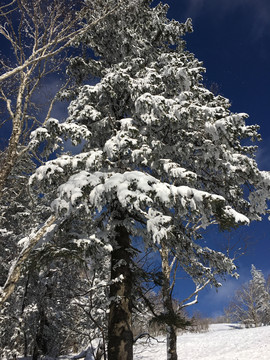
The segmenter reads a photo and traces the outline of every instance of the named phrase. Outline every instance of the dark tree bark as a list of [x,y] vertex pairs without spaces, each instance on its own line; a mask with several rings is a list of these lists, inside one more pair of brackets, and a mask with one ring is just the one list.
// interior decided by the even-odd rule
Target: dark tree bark
[[132,272],[130,267],[131,261],[130,240],[128,232],[124,226],[116,226],[116,245],[111,255],[111,279],[119,278],[122,274],[123,279],[115,283],[110,286],[110,296],[112,299],[110,309],[108,331],[108,360],[133,360],[133,334],[131,328],[131,318],[132,320],[131,307]]
[[167,328],[167,359],[173,360],[177,360],[178,359],[177,350],[177,337],[176,330],[175,326],[171,325],[168,325]]
[[47,355],[48,351],[47,341],[45,336],[44,335],[44,329],[47,324],[48,326],[48,323],[45,312],[45,311],[42,305],[39,310],[39,324],[35,340],[35,343],[33,353],[32,360],[38,360],[39,355],[41,354],[43,355]]

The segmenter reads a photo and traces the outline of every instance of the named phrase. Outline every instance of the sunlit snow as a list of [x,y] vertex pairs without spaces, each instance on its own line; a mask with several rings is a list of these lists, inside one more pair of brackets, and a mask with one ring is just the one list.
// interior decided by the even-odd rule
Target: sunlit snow
[[[212,324],[208,333],[188,333],[178,337],[178,345],[177,347],[179,360],[245,360],[249,359],[256,360],[269,360],[270,356],[270,326],[246,329],[240,329],[237,325],[229,324]],[[134,360],[166,360],[166,344],[165,339],[158,337],[159,341],[164,340],[162,343],[158,343],[152,339],[150,344],[140,345],[135,346],[135,353]]]
[[[211,324],[208,332],[200,333],[188,333],[178,336],[178,345],[177,347],[179,360],[265,360],[269,360],[270,348],[270,326],[245,329],[235,324]],[[158,336],[155,341],[153,338],[150,342],[145,339],[134,345],[134,360],[166,360],[166,344],[165,337]],[[75,354],[67,356],[60,356],[58,360],[69,360],[74,359]],[[25,360],[30,358],[18,358],[18,360]]]

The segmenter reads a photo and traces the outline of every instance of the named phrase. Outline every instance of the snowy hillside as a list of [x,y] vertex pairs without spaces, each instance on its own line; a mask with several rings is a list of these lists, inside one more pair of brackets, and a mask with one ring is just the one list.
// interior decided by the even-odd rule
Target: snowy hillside
[[[256,360],[270,360],[270,326],[247,329],[240,329],[236,327],[238,326],[227,324],[210,325],[210,332],[199,334],[193,334],[189,333],[178,337],[178,354],[179,360],[245,360],[249,359]],[[135,360],[166,360],[166,343],[157,343],[153,340],[150,345],[144,345],[140,344],[134,347]],[[165,340],[160,338],[158,340]]]
[[[178,356],[179,360],[270,360],[270,326],[247,329],[242,329],[233,324],[215,324],[210,326],[210,330],[205,333],[187,333],[178,337]],[[166,342],[164,337],[158,337],[158,342],[154,340],[150,342],[142,341],[134,346],[134,360],[166,360]],[[74,359],[74,355],[60,356],[59,359],[64,360],[69,360]],[[17,358],[20,360],[30,360],[30,358]]]

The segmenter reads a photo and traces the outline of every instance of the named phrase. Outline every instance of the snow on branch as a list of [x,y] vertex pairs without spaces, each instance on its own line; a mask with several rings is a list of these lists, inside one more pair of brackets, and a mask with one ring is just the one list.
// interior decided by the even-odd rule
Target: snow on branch
[[[179,309],[182,309],[189,306],[196,304],[198,301],[198,295],[200,291],[201,291],[210,283],[211,279],[209,279],[202,285],[198,284],[196,287],[196,290],[185,299],[179,304]],[[195,299],[193,301],[187,302],[188,301],[192,298],[194,297],[195,295]]]
[[52,215],[40,229],[27,240],[29,241],[24,241],[24,246],[22,250],[10,269],[6,282],[1,290],[0,295],[0,307],[3,306],[4,302],[8,299],[13,292],[17,282],[19,281],[21,274],[21,270],[23,265],[29,256],[32,250],[38,243],[49,231],[53,231],[53,227],[57,226],[56,222],[57,220],[56,216]]
[[[133,171],[121,173],[103,172],[90,172],[83,170],[72,176],[63,184],[58,189],[58,198],[53,201],[52,206],[55,212],[67,211],[68,213],[74,211],[79,203],[84,202],[85,206],[100,211],[105,207],[109,198],[117,199],[123,208],[127,209],[133,209],[140,212],[147,219],[149,231],[153,233],[153,237],[158,236],[166,237],[166,232],[161,234],[162,224],[168,224],[172,218],[155,209],[162,207],[169,209],[175,208],[178,216],[183,216],[189,213],[201,218],[204,216],[204,226],[211,222],[213,217],[217,217],[217,221],[229,221],[233,223],[249,223],[249,219],[245,216],[239,213],[226,204],[226,200],[221,196],[202,191],[186,186],[177,186],[162,182],[149,174],[138,171]],[[43,177],[47,177],[48,173],[54,171],[50,163],[38,173],[39,181]]]
[[62,144],[63,139],[70,138],[74,146],[78,145],[83,140],[90,140],[92,135],[85,125],[79,125],[72,123],[61,123],[56,119],[50,118],[43,127],[40,127],[33,131],[30,136],[30,142],[28,146],[29,150],[34,149],[38,146],[44,141],[48,142],[47,148],[50,144],[53,148],[53,151],[59,147],[58,143]]

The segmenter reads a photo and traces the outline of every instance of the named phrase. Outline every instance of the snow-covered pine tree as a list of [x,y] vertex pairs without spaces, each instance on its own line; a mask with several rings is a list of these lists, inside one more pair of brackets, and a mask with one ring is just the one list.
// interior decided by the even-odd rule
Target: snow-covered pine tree
[[270,323],[269,319],[270,307],[270,296],[263,273],[259,270],[256,269],[254,265],[252,265],[251,270],[252,279],[248,282],[244,284],[237,290],[233,299],[226,310],[227,315],[228,314],[232,321],[236,321],[241,323],[248,327],[255,326],[255,327],[263,325]]
[[[36,130],[32,135],[32,143],[37,144],[46,140],[49,149],[55,149],[62,137],[70,137],[75,144],[84,138],[85,146],[78,155],[64,154],[40,167],[30,179],[31,187],[41,193],[56,194],[51,207],[59,222],[68,218],[84,220],[85,226],[80,231],[92,241],[98,243],[105,248],[111,247],[111,271],[109,337],[108,349],[109,359],[132,359],[131,300],[133,278],[132,259],[135,250],[132,246],[131,235],[141,236],[146,246],[155,249],[163,241],[169,249],[173,249],[181,266],[193,279],[198,286],[208,280],[212,285],[219,286],[217,276],[226,273],[236,276],[234,262],[221,253],[202,245],[200,241],[200,229],[217,223],[223,230],[260,219],[267,209],[266,200],[269,196],[269,174],[258,169],[254,156],[256,148],[248,143],[242,144],[243,139],[256,140],[258,127],[245,125],[246,113],[237,114],[231,113],[229,101],[221,96],[216,96],[202,85],[202,64],[190,53],[184,50],[183,34],[191,30],[191,20],[183,24],[166,19],[167,6],[159,5],[151,9],[149,0],[122,0],[120,9],[100,23],[86,36],[82,36],[81,43],[95,51],[96,59],[73,58],[69,72],[80,80],[91,74],[98,78],[95,85],[85,83],[78,87],[69,108],[69,117],[63,124],[51,118],[43,128]],[[100,6],[117,2],[101,0]]]
[[252,278],[251,281],[251,285],[253,286],[255,294],[256,294],[256,308],[260,318],[260,322],[265,325],[270,323],[270,295],[268,291],[267,290],[266,281],[263,274],[261,270],[255,269],[257,268],[253,265],[252,264],[251,271]]

